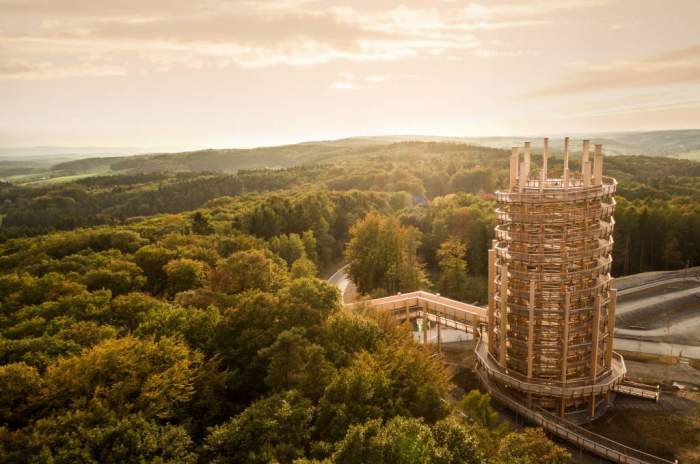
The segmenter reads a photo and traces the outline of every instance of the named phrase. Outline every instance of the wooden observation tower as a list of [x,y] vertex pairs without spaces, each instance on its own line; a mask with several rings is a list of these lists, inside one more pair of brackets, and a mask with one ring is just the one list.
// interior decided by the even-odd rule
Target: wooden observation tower
[[514,147],[511,155],[509,184],[507,189],[495,193],[498,202],[496,236],[489,254],[488,341],[477,346],[477,361],[487,383],[531,409],[544,409],[576,422],[583,422],[598,416],[610,405],[610,393],[625,377],[624,359],[613,351],[616,293],[610,273],[612,256],[616,179],[603,176],[602,145],[595,145],[592,164],[589,158],[590,142],[583,140],[581,171],[569,172],[569,138],[564,143],[563,173],[550,178],[547,165],[548,139],[544,139],[541,169],[534,169],[531,163],[530,143],[525,143],[523,160],[518,147]]

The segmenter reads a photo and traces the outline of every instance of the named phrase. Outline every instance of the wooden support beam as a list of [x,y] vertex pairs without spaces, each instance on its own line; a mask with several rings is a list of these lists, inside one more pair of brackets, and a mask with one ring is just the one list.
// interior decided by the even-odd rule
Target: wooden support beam
[[496,266],[495,262],[496,254],[496,250],[492,248],[488,250],[488,330],[488,352],[494,354],[494,346],[495,340],[494,331],[495,321],[494,317],[496,305],[495,298],[495,288]]
[[612,366],[612,359],[614,340],[614,333],[616,306],[617,293],[617,289],[610,289],[610,301],[608,307],[608,331],[607,335],[608,339],[608,342],[606,346],[606,368],[611,370]]
[[[562,364],[561,381],[564,386],[567,381],[568,357],[569,334],[570,304],[570,293],[567,289],[565,292],[564,309],[564,319],[562,341]],[[561,399],[561,408],[560,413],[561,417],[565,417],[566,400],[563,396]]]
[[564,190],[568,189],[569,185],[569,137],[565,137],[564,142],[563,168],[563,173],[562,177],[564,185]]
[[564,311],[564,318],[562,340],[562,374],[561,380],[564,385],[567,380],[568,356],[569,334],[570,306],[570,294],[568,290],[565,292]]
[[[527,375],[528,379],[531,379],[533,374],[534,350],[534,329],[535,323],[534,316],[535,294],[535,280],[531,280],[530,285],[528,305],[528,346],[527,369]],[[527,392],[527,402],[528,408],[532,408],[532,392]]]
[[[598,369],[598,360],[600,324],[601,300],[600,294],[596,294],[594,298],[594,307],[592,329],[592,343],[591,366],[591,376],[594,383],[596,382]],[[589,415],[592,419],[595,415],[596,394],[592,393],[589,402]]]
[[429,321],[427,317],[427,307],[423,308],[422,312],[423,328],[423,344],[426,349],[429,345],[428,331],[429,329]]
[[581,163],[582,177],[585,188],[590,185],[591,176],[590,167],[589,157],[590,147],[590,140],[583,140],[582,159]]
[[509,183],[509,189],[512,190],[516,186],[518,179],[519,157],[519,147],[512,147],[512,152],[510,160]]
[[528,379],[532,379],[533,370],[534,348],[534,327],[535,323],[534,316],[535,294],[535,281],[531,279],[530,284],[528,307],[529,318],[528,319],[528,340],[527,375]]
[[594,305],[592,325],[591,331],[592,337],[591,367],[591,376],[594,383],[596,381],[598,369],[597,360],[598,362],[599,348],[600,322],[601,302],[600,294],[596,294],[594,298]]
[[500,327],[499,338],[500,342],[499,351],[499,365],[505,370],[507,361],[507,334],[508,326],[507,309],[508,287],[508,269],[507,264],[500,265],[501,277],[501,289],[500,296],[501,300],[500,305]]
[[441,326],[438,319],[438,321],[436,321],[437,337],[437,349],[438,353],[441,353],[441,347],[442,349],[441,342]]

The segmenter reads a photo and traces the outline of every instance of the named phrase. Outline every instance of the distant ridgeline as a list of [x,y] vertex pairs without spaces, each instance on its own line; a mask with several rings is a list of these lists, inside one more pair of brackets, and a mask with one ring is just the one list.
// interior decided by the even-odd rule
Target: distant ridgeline
[[[405,192],[410,194],[413,205],[402,212],[408,224],[417,216],[431,215],[424,208],[440,206],[443,196],[454,193],[476,194],[481,201],[490,201],[493,190],[504,185],[508,160],[506,151],[451,142],[392,142],[368,138],[324,143],[313,143],[249,150],[210,150],[188,153],[80,160],[59,164],[53,168],[62,175],[79,176],[81,169],[110,169],[115,175],[84,178],[62,183],[0,184],[0,237],[8,238],[103,224],[119,224],[131,218],[194,210],[219,197],[257,194],[261,200],[274,192],[288,194],[298,190]],[[698,262],[698,205],[700,201],[700,163],[684,160],[633,156],[608,158],[607,171],[620,181],[615,238],[615,274],[625,274],[657,269],[669,269]],[[486,241],[472,236],[467,248],[478,257],[485,257],[485,249],[473,252]],[[424,222],[414,224],[424,233],[432,233],[432,219],[420,219]],[[562,160],[555,157],[549,162],[554,170]],[[425,252],[430,263],[432,253]],[[258,169],[241,169],[253,165]],[[539,156],[535,147],[534,161]]]

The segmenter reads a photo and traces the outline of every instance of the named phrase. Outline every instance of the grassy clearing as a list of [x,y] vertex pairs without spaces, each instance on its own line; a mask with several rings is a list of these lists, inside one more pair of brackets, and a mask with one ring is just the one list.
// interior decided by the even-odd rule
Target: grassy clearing
[[672,156],[673,158],[682,159],[686,159],[694,161],[700,161],[700,150],[692,150],[694,151],[690,151],[676,154]]
[[700,413],[696,400],[695,405],[695,414],[674,414],[666,411],[630,410],[624,410],[614,411],[590,426],[591,430],[621,443],[670,460],[677,459],[684,463],[700,463]]
[[101,166],[101,167],[83,172],[67,171],[54,171],[50,170],[37,173],[19,175],[10,177],[7,180],[15,184],[29,186],[49,185],[63,183],[90,177],[110,175],[116,174],[116,172],[111,170],[108,166]]

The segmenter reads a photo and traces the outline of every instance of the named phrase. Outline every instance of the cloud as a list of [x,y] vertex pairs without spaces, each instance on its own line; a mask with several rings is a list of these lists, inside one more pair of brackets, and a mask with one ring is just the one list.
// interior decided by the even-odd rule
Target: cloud
[[638,113],[691,108],[700,108],[700,98],[682,98],[682,99],[660,102],[649,102],[640,104],[616,106],[588,112],[573,114],[569,118],[588,117],[598,117]]
[[349,82],[335,82],[330,85],[330,88],[338,90],[351,90],[356,89],[358,88],[356,84]]
[[530,98],[551,97],[601,91],[620,88],[633,88],[663,86],[675,84],[692,83],[700,83],[700,44],[643,60],[615,62],[604,65],[595,66],[591,65],[586,69],[569,77],[560,83],[542,88],[525,96]]
[[372,83],[376,83],[381,82],[386,80],[390,77],[386,75],[380,75],[376,76],[370,76],[365,78],[365,81]]
[[535,56],[540,56],[542,53],[538,51],[517,49],[511,50],[500,50],[489,48],[480,48],[476,50],[475,54],[480,57],[484,58],[505,57]]
[[[281,65],[306,66],[337,61],[358,62],[393,61],[451,51],[453,55],[477,50],[481,44],[479,31],[503,29],[520,29],[549,23],[548,15],[558,11],[601,4],[595,0],[541,1],[530,3],[517,2],[484,5],[473,3],[466,6],[444,2],[438,9],[431,1],[408,1],[409,5],[389,5],[373,2],[372,8],[308,0],[149,0],[123,0],[116,2],[97,2],[93,0],[0,0],[0,40],[6,48],[5,59],[25,63],[39,62],[58,75],[76,73],[83,69],[91,76],[98,70],[117,66],[122,70],[162,70],[176,65],[195,68],[227,66],[259,67]],[[111,63],[107,54],[120,55],[120,64]],[[481,54],[506,54],[515,52],[481,50]],[[33,72],[22,73],[14,70],[14,76],[34,76]],[[0,76],[11,74],[0,70]]]

